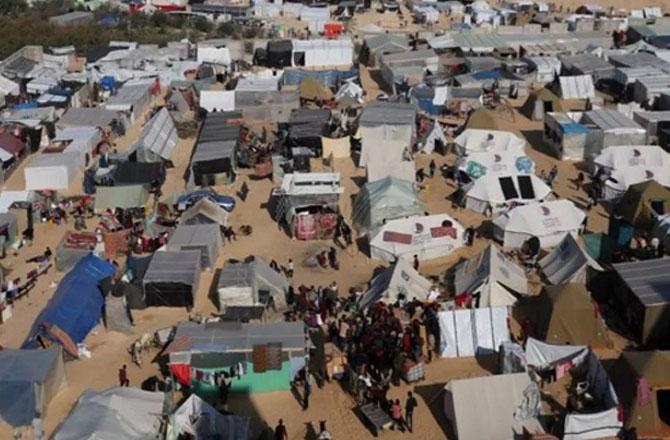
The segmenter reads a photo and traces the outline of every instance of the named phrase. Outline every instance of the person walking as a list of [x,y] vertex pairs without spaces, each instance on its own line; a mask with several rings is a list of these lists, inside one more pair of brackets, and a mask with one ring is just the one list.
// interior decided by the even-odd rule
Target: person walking
[[310,374],[309,371],[305,370],[305,382],[304,386],[303,407],[303,411],[306,411],[309,407],[309,400],[311,392]]
[[332,440],[333,438],[331,434],[326,428],[326,422],[327,421],[323,420],[319,422],[320,424],[320,431],[318,435],[317,440]]
[[294,275],[294,264],[293,260],[289,258],[288,263],[288,268],[287,273],[288,277],[292,279]]
[[436,163],[434,159],[431,159],[430,163],[429,164],[429,174],[430,178],[433,178],[435,174],[436,168]]
[[288,440],[288,436],[286,427],[283,423],[283,419],[279,419],[277,426],[275,427],[274,436],[275,440]]
[[413,431],[413,411],[418,405],[416,400],[411,391],[408,391],[405,406],[405,423],[410,433]]
[[402,432],[404,432],[404,425],[402,417],[402,408],[400,404],[400,400],[396,399],[391,406],[391,416],[393,420],[394,424],[394,428],[396,427]]
[[414,270],[418,271],[420,266],[420,265],[417,253],[413,257],[413,266]]
[[129,385],[129,381],[127,373],[127,366],[124,364],[119,370],[118,375],[120,387],[128,387]]

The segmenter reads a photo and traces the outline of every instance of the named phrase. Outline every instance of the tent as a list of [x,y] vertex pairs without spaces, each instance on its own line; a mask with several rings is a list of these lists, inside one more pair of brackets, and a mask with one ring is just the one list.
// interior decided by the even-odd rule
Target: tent
[[470,357],[482,354],[489,354],[499,351],[501,345],[510,340],[510,333],[508,325],[508,308],[504,306],[482,307],[471,309],[452,309],[438,312],[438,322],[440,331],[439,344],[439,352],[442,357]]
[[109,186],[111,187],[99,186],[96,188],[95,201],[95,210],[99,212],[107,209],[124,208],[122,209],[139,208],[144,207],[148,200],[149,195],[147,189],[142,185],[126,185],[124,186]]
[[165,393],[144,391],[136,388],[122,387],[116,387],[99,392],[88,389],[84,391],[68,416],[53,434],[52,440],[133,440],[155,438],[159,435],[164,406]]
[[352,212],[353,222],[359,232],[366,232],[380,227],[387,221],[399,218],[420,215],[426,211],[424,205],[419,199],[418,193],[411,182],[390,176],[382,179],[364,184],[360,191],[354,199]]
[[388,177],[392,177],[411,182],[415,180],[416,173],[414,160],[392,160],[389,155],[389,158],[377,160],[371,162],[367,164],[366,173],[367,182],[373,182]]
[[207,224],[215,224],[222,228],[227,226],[229,213],[220,206],[207,198],[202,198],[180,215],[180,224],[188,225]]
[[510,152],[503,152],[499,153],[491,152],[475,152],[461,158],[458,164],[459,172],[471,179],[477,179],[488,174],[503,175],[526,174],[533,174],[535,169],[535,162],[527,155]]
[[655,145],[618,145],[606,147],[602,150],[599,155],[595,157],[593,161],[596,168],[611,172],[612,170],[633,167],[651,168],[660,167],[670,167],[670,153],[667,153],[662,147]]
[[207,439],[215,437],[219,440],[250,440],[251,436],[250,417],[239,415],[223,415],[210,405],[195,394],[191,394],[186,400],[169,418],[166,440],[177,440],[183,435],[190,435],[200,439]]
[[539,178],[533,174],[527,175],[503,175],[487,174],[475,180],[470,189],[465,193],[465,207],[480,213],[484,213],[490,210],[494,215],[507,210],[511,207],[520,205],[548,200],[552,194],[551,188]]
[[199,106],[209,112],[222,111],[231,111],[235,110],[235,91],[231,90],[202,90],[200,94]]
[[420,260],[425,260],[447,256],[463,244],[464,228],[456,220],[445,214],[437,214],[425,216],[416,216],[389,221],[369,234],[370,254],[371,258],[379,259],[388,262],[393,262],[396,258],[405,257],[411,258],[416,254]]
[[448,141],[443,129],[439,122],[434,121],[429,127],[422,139],[421,144],[420,151],[424,152],[429,154],[434,152],[437,146],[440,145],[443,147],[447,145]]
[[498,117],[491,111],[486,109],[477,109],[470,113],[468,117],[465,125],[466,129],[499,130],[499,125],[497,121]]
[[178,142],[177,130],[174,122],[167,108],[163,107],[154,115],[144,127],[139,139],[135,145],[137,157],[137,160],[141,162],[156,162],[162,160],[171,161],[173,152]]
[[454,285],[454,291],[457,295],[465,293],[472,295],[479,294],[479,307],[511,306],[517,301],[516,297],[509,292],[528,294],[528,281],[524,269],[501,252],[493,243],[477,256],[458,264],[455,268]]
[[45,350],[17,350],[6,348],[0,351],[0,420],[14,427],[29,425],[35,417],[44,417],[50,401],[66,383],[62,354],[59,348],[52,348]]
[[411,145],[415,132],[416,105],[411,104],[374,101],[365,106],[359,118],[359,132],[361,140],[361,149],[359,166],[364,167],[371,163],[391,166],[403,161],[403,151]]
[[654,180],[650,180],[645,182],[639,183],[629,186],[625,193],[617,202],[614,207],[614,212],[630,224],[643,228],[651,226],[655,221],[657,217],[670,211],[670,190]]
[[626,429],[635,429],[637,435],[641,438],[660,438],[666,435],[670,426],[670,410],[668,396],[670,388],[670,351],[624,351],[615,364],[612,375],[615,390],[623,407],[624,425]]
[[469,127],[454,139],[457,151],[459,155],[468,155],[474,153],[482,153],[486,152],[493,153],[509,153],[517,155],[521,155],[525,154],[524,148],[526,143],[524,139],[511,132],[488,129],[473,129]]
[[459,440],[483,440],[520,438],[525,428],[529,432],[533,434],[545,432],[536,417],[521,419],[516,416],[520,409],[527,405],[526,391],[532,386],[528,373],[523,373],[497,375],[448,381],[444,389],[444,406],[445,414],[454,430],[455,438]]
[[161,163],[125,162],[117,163],[113,173],[113,181],[116,186],[137,185],[143,185],[148,189],[162,185],[165,179],[165,166]]
[[557,246],[563,238],[565,233],[568,232],[576,236],[579,232],[586,215],[570,201],[565,199],[559,200],[516,207],[493,220],[494,232],[494,238],[502,242],[505,247],[520,248],[530,237],[538,237],[542,248]]
[[112,126],[115,122],[120,120],[121,118],[118,112],[99,107],[82,107],[78,108],[70,108],[58,119],[57,126],[61,128],[90,126],[102,128],[107,128]]
[[623,196],[628,189],[633,185],[653,180],[657,181],[661,185],[665,187],[670,187],[670,167],[655,166],[653,167],[630,167],[620,168],[612,171],[604,183],[603,194],[603,198],[610,201],[615,200]]
[[41,346],[40,339],[45,338],[61,345],[71,356],[78,357],[78,350],[76,344],[83,342],[88,334],[99,322],[103,314],[104,298],[100,283],[114,274],[116,269],[113,265],[93,255],[88,255],[77,263],[61,280],[54,294],[35,320],[27,337],[21,348],[36,348]]
[[238,306],[247,307],[259,307],[264,308],[270,305],[270,299],[279,310],[286,307],[286,297],[290,282],[284,274],[276,271],[262,258],[256,257],[252,261],[238,262],[229,261],[222,267],[217,285],[219,307],[221,311]]
[[588,269],[602,272],[604,269],[584,250],[579,245],[575,239],[571,234],[567,233],[561,242],[544,257],[538,263],[543,274],[551,284],[556,285],[567,283],[578,283],[585,284],[587,281],[587,273]]
[[595,89],[593,79],[590,75],[574,75],[572,76],[563,76],[559,77],[560,96],[564,99],[595,99]]
[[144,290],[145,302],[147,306],[193,307],[199,282],[201,259],[201,250],[185,250],[183,251],[160,251],[155,253],[149,265],[142,281]]
[[317,79],[306,75],[299,84],[299,88],[300,98],[309,101],[327,101],[333,99],[333,93],[328,87],[321,85]]
[[387,304],[392,304],[398,301],[401,297],[408,301],[416,299],[421,301],[427,299],[428,294],[432,286],[431,282],[419,274],[406,259],[401,258],[389,267],[383,270],[370,281],[369,289],[361,296],[358,305],[360,309],[365,309],[377,302],[381,301]]
[[92,155],[94,149],[102,139],[102,135],[101,130],[96,127],[91,127],[86,126],[82,127],[70,127],[62,129],[56,129],[56,136],[51,143],[59,143],[65,147],[63,153],[78,155],[79,166],[83,167],[87,165],[87,161]]
[[523,317],[520,322],[528,321],[530,325],[530,336],[553,344],[586,345],[599,348],[605,348],[611,345],[607,335],[607,330],[589,293],[582,284],[570,283],[557,286],[548,286],[544,288],[541,294],[535,297],[528,297],[518,304],[519,312]]
[[322,147],[322,158],[329,158],[332,154],[332,158],[347,158],[351,156],[351,140],[350,136],[339,138],[329,138],[322,135],[320,139]]
[[219,225],[210,223],[203,224],[180,224],[173,233],[167,243],[167,251],[176,251],[197,250],[201,252],[201,269],[212,268],[215,266],[221,249],[223,245]]
[[524,105],[522,106],[521,111],[527,118],[539,121],[543,121],[546,113],[551,112],[564,112],[581,110],[585,110],[585,103],[581,100],[567,100],[560,97],[547,88],[541,88],[530,93]]
[[108,98],[103,105],[105,109],[118,112],[123,112],[127,114],[131,123],[135,122],[142,116],[149,106],[151,101],[150,88],[150,86],[153,81],[140,84],[125,85],[118,89],[116,93]]
[[304,322],[283,322],[256,324],[232,322],[222,322],[203,324],[188,322],[178,325],[173,340],[164,351],[169,357],[169,366],[173,376],[179,382],[190,387],[192,392],[202,397],[218,395],[219,389],[208,380],[212,374],[235,371],[230,387],[232,392],[255,393],[290,390],[295,377],[306,364],[307,341]]

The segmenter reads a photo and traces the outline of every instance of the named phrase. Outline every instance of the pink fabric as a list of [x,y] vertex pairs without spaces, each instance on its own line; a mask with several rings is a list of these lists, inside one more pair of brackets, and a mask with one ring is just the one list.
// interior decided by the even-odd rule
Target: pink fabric
[[642,377],[637,380],[637,401],[639,405],[646,405],[651,403],[652,399],[651,391],[650,387],[646,378]]
[[569,371],[572,366],[572,361],[567,361],[562,364],[558,365],[556,368],[556,378],[557,380],[561,378]]

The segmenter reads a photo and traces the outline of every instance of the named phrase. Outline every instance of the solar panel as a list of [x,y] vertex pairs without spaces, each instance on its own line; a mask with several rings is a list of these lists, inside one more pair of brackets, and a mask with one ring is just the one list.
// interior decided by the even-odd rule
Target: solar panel
[[531,177],[523,175],[521,176],[517,176],[518,181],[519,189],[521,193],[521,199],[535,199],[536,197],[533,186],[531,181]]
[[505,200],[515,199],[519,198],[518,193],[514,185],[513,179],[510,177],[500,177],[499,181]]

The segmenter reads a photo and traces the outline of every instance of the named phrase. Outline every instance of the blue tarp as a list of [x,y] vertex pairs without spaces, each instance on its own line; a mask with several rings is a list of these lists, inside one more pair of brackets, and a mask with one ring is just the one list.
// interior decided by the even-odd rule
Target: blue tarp
[[81,343],[88,334],[98,323],[102,316],[104,304],[104,297],[100,287],[100,282],[114,274],[116,268],[111,264],[90,253],[78,262],[71,271],[67,273],[58,286],[54,295],[36,319],[22,348],[39,348],[38,336],[42,335],[64,345],[64,348],[68,349],[66,342],[59,339],[49,328],[55,326],[67,335],[73,344]]
[[37,102],[27,102],[29,103],[25,103],[15,104],[12,108],[16,110],[35,109],[39,106]]
[[477,80],[488,80],[503,79],[503,72],[499,69],[493,69],[491,70],[486,70],[473,73],[472,76]]
[[117,86],[116,81],[114,77],[107,75],[109,76],[103,76],[100,82],[100,85],[103,90],[112,90],[116,89]]
[[582,125],[576,122],[570,123],[561,123],[561,127],[565,135],[575,135],[586,134],[590,132],[589,128]]
[[417,106],[420,110],[432,115],[437,115],[441,114],[441,109],[442,111],[443,106],[439,106],[434,104],[432,99],[416,99]]
[[299,85],[305,77],[311,77],[317,80],[322,85],[330,87],[335,87],[347,80],[352,78],[357,79],[359,76],[359,70],[353,67],[350,71],[328,70],[317,71],[297,70],[284,70],[283,83],[286,85]]

